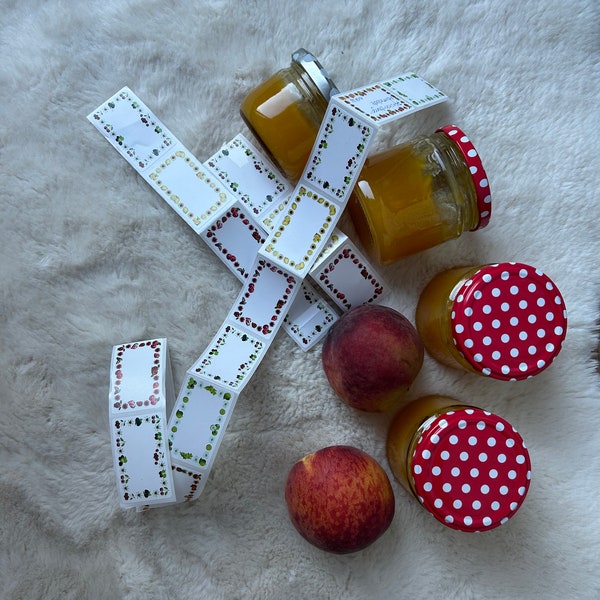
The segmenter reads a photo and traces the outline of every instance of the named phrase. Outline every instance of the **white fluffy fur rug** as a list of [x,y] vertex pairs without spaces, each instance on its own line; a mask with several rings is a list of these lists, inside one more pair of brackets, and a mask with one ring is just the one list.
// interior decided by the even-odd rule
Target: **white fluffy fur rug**
[[[1,3],[0,134],[2,185],[0,323],[0,597],[8,599],[391,599],[592,599],[600,597],[600,388],[597,368],[600,231],[598,224],[600,14],[596,0],[471,0],[412,2],[359,0],[330,2],[130,0],[91,2],[6,0]],[[342,90],[413,70],[443,90],[452,100],[402,120],[379,134],[385,146],[452,122],[461,125],[478,146],[490,179],[495,209],[489,228],[380,270],[393,292],[385,301],[412,319],[419,291],[436,272],[453,265],[516,260],[539,266],[559,284],[569,311],[569,329],[564,349],[550,369],[532,380],[509,384],[445,369],[427,358],[410,397],[441,391],[497,412],[514,424],[529,444],[533,466],[532,487],[522,509],[507,525],[486,534],[461,534],[441,526],[394,482],[397,508],[392,526],[376,544],[355,555],[329,555],[307,544],[291,526],[282,496],[288,468],[301,456],[332,443],[360,446],[387,467],[384,446],[388,417],[359,414],[336,400],[321,369],[319,346],[306,354],[281,333],[239,400],[204,494],[194,503],[139,513],[119,509],[108,431],[107,404],[110,353],[114,343],[167,336],[177,386],[227,315],[240,285],[217,258],[88,123],[85,116],[125,84],[135,91],[201,161],[244,129],[237,111],[246,92],[288,61],[293,50],[303,45],[317,55]]]

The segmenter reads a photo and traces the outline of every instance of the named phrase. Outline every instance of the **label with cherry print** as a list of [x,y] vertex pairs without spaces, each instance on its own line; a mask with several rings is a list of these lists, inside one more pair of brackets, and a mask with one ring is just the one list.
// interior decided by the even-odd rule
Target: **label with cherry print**
[[424,424],[410,461],[410,470],[416,495],[425,508],[439,521],[452,528],[465,531],[482,531],[492,529],[506,522],[519,509],[529,489],[531,474],[531,465],[528,451],[522,438],[515,428],[502,418],[489,412],[476,408],[467,407],[449,411],[433,418]]
[[147,505],[174,502],[176,498],[167,439],[167,411],[173,406],[171,373],[166,339],[153,339],[114,346],[111,360],[109,406],[112,448],[121,506],[141,508]]

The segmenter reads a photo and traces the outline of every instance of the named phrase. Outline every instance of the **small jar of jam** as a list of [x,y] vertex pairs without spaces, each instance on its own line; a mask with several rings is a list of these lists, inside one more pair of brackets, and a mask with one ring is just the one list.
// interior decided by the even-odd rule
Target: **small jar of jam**
[[406,405],[396,414],[389,428],[386,445],[388,462],[395,477],[438,521],[451,528],[467,532],[490,530],[506,522],[521,506],[529,489],[531,474],[530,457],[524,441],[514,427],[501,417],[446,396],[434,395],[420,398]]
[[460,236],[465,231],[473,231],[487,226],[491,215],[491,198],[488,180],[479,155],[468,137],[457,126],[445,126],[429,136],[420,136],[412,140],[371,156],[366,161],[349,201],[349,212],[360,240],[369,254],[380,264],[387,264]]
[[307,162],[331,96],[337,94],[338,90],[317,59],[305,49],[300,49],[293,53],[290,66],[280,70],[251,91],[242,102],[240,112],[245,123],[274,163],[290,181],[296,182],[300,177]]
[[566,308],[562,295],[553,281],[541,271],[529,265],[511,262],[478,266],[457,267],[444,271],[433,278],[421,293],[416,309],[416,326],[427,352],[442,364],[502,380],[523,380],[536,375],[549,366],[561,349],[566,333],[567,323]]

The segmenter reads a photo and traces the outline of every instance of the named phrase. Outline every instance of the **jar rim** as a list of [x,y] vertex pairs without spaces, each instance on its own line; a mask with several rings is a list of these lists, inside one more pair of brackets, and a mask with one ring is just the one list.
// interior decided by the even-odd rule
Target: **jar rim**
[[491,217],[492,205],[491,195],[488,178],[480,157],[473,144],[464,131],[455,125],[447,125],[438,129],[437,132],[441,132],[454,142],[459,149],[469,169],[476,193],[478,214],[478,223],[470,230],[473,231],[486,227],[489,223]]
[[312,81],[323,96],[328,103],[331,97],[339,92],[333,81],[321,64],[313,54],[303,48],[298,48],[292,55],[292,62],[299,66],[307,75]]
[[517,512],[524,500],[530,485],[531,465],[529,454],[525,443],[516,429],[501,417],[483,409],[471,407],[448,410],[434,417],[426,426],[413,450],[410,472],[417,497],[423,506],[438,520],[449,527],[463,531],[484,531],[492,529],[504,523]]

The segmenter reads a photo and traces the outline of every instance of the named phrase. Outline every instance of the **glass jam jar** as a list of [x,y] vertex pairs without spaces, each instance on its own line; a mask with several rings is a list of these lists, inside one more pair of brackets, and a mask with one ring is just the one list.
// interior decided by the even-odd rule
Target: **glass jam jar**
[[395,416],[389,428],[386,443],[387,458],[394,477],[410,493],[439,521],[450,528],[467,532],[490,530],[508,521],[522,505],[530,486],[531,468],[529,453],[523,440],[514,427],[501,417],[473,406],[466,405],[455,399],[438,394],[419,398],[404,406]]
[[566,334],[567,316],[563,297],[553,281],[538,269],[522,263],[501,263],[489,265],[457,267],[444,271],[433,278],[421,293],[416,309],[416,326],[427,352],[442,364],[502,380],[522,380],[532,377],[548,367],[560,351]]
[[349,212],[360,240],[369,254],[381,264],[387,264],[460,236],[465,231],[473,231],[487,226],[491,215],[491,198],[488,180],[479,155],[468,137],[457,126],[444,126],[429,136],[420,136],[412,140],[371,156],[367,159],[349,201]]
[[337,94],[338,90],[317,59],[305,49],[300,49],[293,53],[290,66],[277,72],[250,92],[241,103],[240,113],[245,123],[274,163],[290,181],[295,182],[299,179],[307,162],[331,96]]

